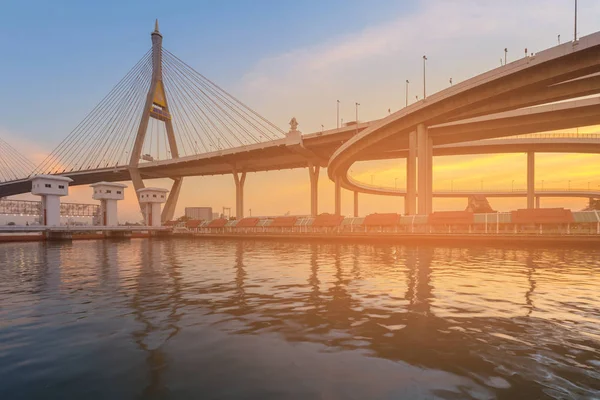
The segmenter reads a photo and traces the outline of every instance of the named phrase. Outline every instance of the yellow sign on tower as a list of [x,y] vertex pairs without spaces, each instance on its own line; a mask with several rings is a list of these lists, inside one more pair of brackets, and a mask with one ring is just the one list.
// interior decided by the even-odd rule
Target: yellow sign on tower
[[156,84],[155,91],[154,89],[153,104],[154,104],[164,108],[166,107],[166,102],[164,88],[162,83],[163,82],[159,80]]

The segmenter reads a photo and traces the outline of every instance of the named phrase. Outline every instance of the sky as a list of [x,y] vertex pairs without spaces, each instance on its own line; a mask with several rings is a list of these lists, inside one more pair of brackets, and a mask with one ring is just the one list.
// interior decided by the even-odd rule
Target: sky
[[[429,95],[448,86],[450,77],[456,83],[497,67],[507,47],[509,60],[521,57],[525,48],[532,53],[556,45],[559,33],[563,42],[573,38],[573,0],[537,0],[492,0],[354,1],[350,0],[306,1],[106,1],[100,2],[3,0],[0,16],[0,45],[4,52],[0,68],[0,137],[38,164],[89,112],[150,48],[150,34],[158,17],[164,47],[287,132],[289,119],[296,116],[301,131],[308,133],[336,126],[336,99],[341,101],[341,119],[354,120],[355,102],[360,102],[359,121],[380,118],[405,105],[405,79],[411,80],[409,100],[422,93],[422,55],[427,55],[427,88]],[[434,188],[525,188],[526,155],[522,154],[440,157],[434,160]],[[307,214],[310,209],[309,180],[307,169],[249,173],[245,185],[245,213],[254,215]],[[600,156],[541,154],[537,156],[536,180],[538,187],[543,179],[546,188],[580,187],[600,187],[600,177],[596,171]],[[233,176],[186,177],[175,215],[181,215],[185,206],[211,206],[216,211],[236,205]],[[355,164],[351,175],[366,182],[390,186],[405,184],[405,160]],[[578,35],[582,36],[599,30],[600,1],[579,0]],[[360,214],[375,212],[403,212],[403,201],[392,197],[360,195]],[[320,181],[319,212],[333,212],[333,186],[323,170]],[[138,220],[140,216],[131,187],[120,209],[120,220]],[[585,206],[585,199],[542,199],[542,207],[563,206],[577,210]],[[495,209],[507,210],[525,207],[525,199],[489,200]],[[75,187],[65,201],[92,202],[90,187]],[[467,200],[434,199],[434,209],[464,209]],[[342,214],[352,214],[352,194],[343,190]],[[169,188],[170,181],[148,181],[147,185]],[[580,127],[579,132],[600,132],[600,127]]]

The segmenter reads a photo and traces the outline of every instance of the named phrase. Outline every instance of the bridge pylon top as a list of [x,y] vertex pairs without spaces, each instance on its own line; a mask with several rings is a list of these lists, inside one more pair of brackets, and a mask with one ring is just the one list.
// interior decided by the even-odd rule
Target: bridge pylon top
[[167,50],[162,45],[163,36],[157,18],[151,35],[152,47],[113,89],[32,173],[39,174],[57,174],[119,167],[136,168],[143,163],[213,152],[231,148],[255,144],[286,137],[283,131]]

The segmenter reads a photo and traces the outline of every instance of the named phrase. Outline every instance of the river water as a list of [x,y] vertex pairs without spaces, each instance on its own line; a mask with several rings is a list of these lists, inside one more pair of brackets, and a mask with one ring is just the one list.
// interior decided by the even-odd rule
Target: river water
[[571,249],[402,246],[179,239],[136,239],[121,241],[78,241],[71,243],[0,243],[0,399],[128,399],[132,398],[215,399],[496,399],[600,399],[600,250]]

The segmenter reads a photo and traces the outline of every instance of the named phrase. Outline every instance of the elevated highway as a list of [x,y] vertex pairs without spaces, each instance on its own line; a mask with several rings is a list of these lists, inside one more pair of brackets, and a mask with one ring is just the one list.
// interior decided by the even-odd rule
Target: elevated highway
[[[548,108],[560,108],[562,103],[550,104],[555,102],[580,97],[588,88],[596,94],[600,67],[600,33],[596,33],[571,43],[566,43],[521,59],[455,85],[420,101],[370,125],[340,146],[328,161],[328,175],[336,184],[336,213],[340,213],[341,187],[355,191],[363,191],[366,186],[351,179],[348,172],[353,163],[365,158],[366,154],[375,153],[393,143],[409,149],[409,165],[407,179],[407,213],[416,214],[417,190],[419,194],[418,213],[427,214],[431,211],[432,185],[432,161],[434,145],[460,142],[493,137],[506,127],[490,115],[504,113],[504,120],[527,118],[524,108],[528,106],[533,114],[540,110],[539,105]],[[550,130],[544,127],[555,126],[567,116],[574,121],[581,118],[578,124],[593,120],[573,111],[577,107],[556,112],[540,113],[537,122],[531,122],[539,127],[539,131]],[[533,208],[534,196],[532,174],[528,174],[528,206]],[[593,103],[598,99],[586,99],[590,104],[580,110],[584,113],[594,108]],[[446,130],[445,134],[435,133],[435,129]],[[465,130],[465,124],[470,125],[471,129]],[[533,165],[533,157],[527,163]],[[528,129],[529,124],[525,124],[524,130]],[[417,177],[417,158],[419,175]]]
[[[170,210],[162,216],[172,214],[183,177],[228,174],[232,174],[236,183],[237,217],[243,217],[243,189],[246,173],[293,168],[308,168],[311,181],[311,214],[317,214],[317,185],[320,168],[327,167],[329,176],[336,184],[336,213],[340,213],[341,187],[355,192],[402,196],[407,198],[406,214],[417,214],[416,200],[419,192],[419,213],[431,212],[431,198],[444,193],[433,193],[431,165],[433,156],[522,152],[528,153],[528,205],[533,206],[535,191],[533,186],[534,154],[538,152],[600,153],[600,141],[598,137],[499,138],[581,126],[600,124],[600,97],[581,98],[600,94],[600,32],[587,36],[574,43],[567,43],[521,59],[455,85],[381,119],[326,131],[301,134],[294,119],[291,130],[281,138],[266,140],[271,124],[243,105],[236,112],[256,119],[250,125],[261,139],[252,143],[226,148],[211,144],[209,151],[178,155],[178,144],[186,138],[177,137],[177,101],[182,100],[175,95],[171,114],[162,85],[188,89],[175,79],[190,71],[168,52],[164,78],[161,55],[162,37],[157,26],[152,34],[153,50],[146,56],[146,77],[152,81],[150,87],[134,87],[140,93],[147,93],[145,108],[135,136],[136,121],[125,121],[122,137],[115,137],[117,146],[126,137],[134,136],[135,144],[129,164],[124,156],[130,151],[121,147],[105,149],[106,154],[118,154],[113,166],[100,156],[91,155],[92,163],[70,165],[60,162],[61,146],[67,149],[65,159],[78,152],[67,140],[53,153],[56,157],[48,161],[60,166],[51,173],[73,178],[73,185],[84,185],[104,181],[112,182],[133,180],[136,187],[143,186],[143,179],[172,178],[175,184],[166,207]],[[352,179],[348,174],[350,166],[356,161],[395,159],[407,159],[407,188],[403,191],[386,188],[374,188]],[[147,125],[153,119],[165,121],[171,157],[146,161],[141,156]],[[32,186],[26,178],[0,183],[0,197],[29,192]],[[209,81],[204,84],[224,99],[229,96]],[[98,133],[97,143],[112,143],[106,135],[108,128]],[[83,150],[86,143],[73,136],[72,140]],[[590,193],[578,193],[583,197],[589,197]],[[565,192],[554,192],[561,197]]]

